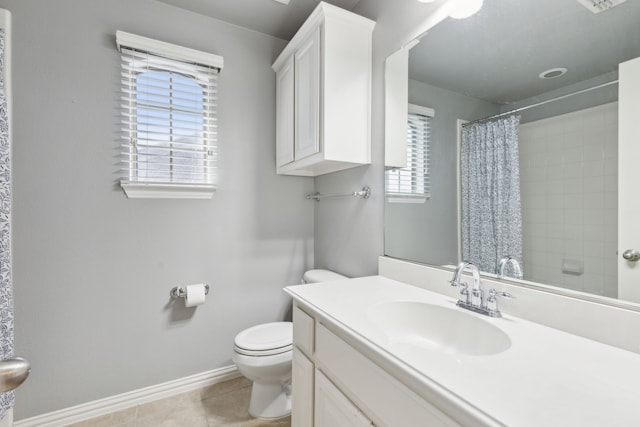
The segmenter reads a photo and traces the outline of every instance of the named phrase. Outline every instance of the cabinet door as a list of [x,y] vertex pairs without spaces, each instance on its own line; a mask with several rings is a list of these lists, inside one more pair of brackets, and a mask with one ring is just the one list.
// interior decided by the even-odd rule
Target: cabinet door
[[[329,380],[321,371],[316,370],[315,381],[315,427],[369,427],[373,425],[371,421]],[[292,425],[298,426],[294,422]]]
[[634,184],[637,180],[638,166],[637,162],[640,155],[640,147],[638,143],[638,112],[640,112],[640,59],[637,58],[620,64],[619,99],[618,162],[618,254],[618,296],[629,301],[640,302],[640,271],[638,263],[624,259],[622,253],[628,250],[640,248],[640,230],[637,223],[640,212],[640,201],[637,188]]
[[313,427],[314,382],[314,365],[296,346],[293,349],[292,374],[292,426],[301,427]]
[[295,54],[295,130],[295,160],[299,160],[319,152],[320,148],[320,53],[320,29],[318,28],[300,48]]
[[276,138],[277,166],[282,166],[291,162],[294,160],[294,108],[295,102],[294,79],[294,59],[292,55],[276,74]]

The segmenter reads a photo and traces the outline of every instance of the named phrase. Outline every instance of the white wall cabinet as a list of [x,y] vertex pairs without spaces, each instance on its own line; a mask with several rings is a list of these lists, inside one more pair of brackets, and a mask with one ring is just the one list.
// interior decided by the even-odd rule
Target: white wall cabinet
[[319,92],[320,83],[319,76],[320,46],[320,30],[318,27],[294,55],[295,73],[295,108],[294,121],[295,127],[294,160],[298,161],[320,152],[319,115],[319,107],[320,103]]
[[276,148],[277,154],[277,163],[278,167],[289,163],[294,160],[294,108],[295,104],[294,75],[294,58],[290,56],[276,75],[276,90],[277,94],[276,101],[279,110],[279,114],[277,114],[276,137],[277,144]]
[[321,2],[285,48],[273,65],[276,75],[276,165],[278,174],[306,176],[316,176],[371,163],[370,121],[371,97],[371,47],[374,22],[370,20],[326,3]]
[[411,46],[402,48],[387,58],[385,62],[385,168],[405,168],[407,164],[407,132],[408,100],[408,77],[409,51]]

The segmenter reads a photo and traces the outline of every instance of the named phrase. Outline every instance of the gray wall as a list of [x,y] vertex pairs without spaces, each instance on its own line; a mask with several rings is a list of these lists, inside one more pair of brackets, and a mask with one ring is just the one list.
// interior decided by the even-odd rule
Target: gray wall
[[[14,226],[13,231],[16,352],[33,362],[33,373],[17,394],[16,418],[20,419],[230,365],[233,339],[238,331],[253,324],[285,318],[290,302],[280,288],[299,282],[302,272],[313,264],[313,204],[303,198],[315,188],[312,178],[275,176],[275,80],[270,65],[286,42],[150,0],[0,0],[0,6],[13,12],[14,166]],[[118,185],[119,118],[118,105],[119,60],[114,35],[118,29],[222,55],[226,65],[220,76],[220,179],[218,191],[210,201],[168,200],[127,200]],[[206,281],[213,285],[206,304],[193,310],[169,299],[169,290],[176,285]]]
[[423,204],[385,203],[385,255],[437,265],[454,264],[458,262],[457,231],[457,119],[472,120],[498,113],[498,105],[473,98],[413,80],[409,80],[409,102],[434,109],[435,115],[432,121],[431,143],[429,148],[431,195]]
[[315,243],[315,263],[317,268],[328,268],[350,276],[363,276],[377,274],[377,257],[384,254],[383,225],[384,227],[384,62],[387,57],[421,32],[421,28],[435,6],[431,4],[427,5],[411,0],[366,0],[358,3],[353,12],[377,21],[373,36],[372,129],[372,164],[326,175],[316,178],[316,190],[322,193],[339,193],[357,191],[364,185],[369,185],[372,189],[372,197],[367,200],[347,198],[326,199],[316,204]]

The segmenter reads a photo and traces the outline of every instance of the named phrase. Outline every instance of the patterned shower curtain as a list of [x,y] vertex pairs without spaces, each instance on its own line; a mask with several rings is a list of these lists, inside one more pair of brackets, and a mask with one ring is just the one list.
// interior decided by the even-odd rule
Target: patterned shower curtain
[[504,256],[511,255],[522,264],[522,226],[519,169],[518,140],[518,128],[521,116],[512,115],[507,117],[471,124],[463,128],[461,146],[462,255],[464,260],[473,262],[484,272],[496,273],[499,260]]
[[[5,84],[3,75],[5,52],[5,34],[4,29],[0,29],[0,360],[8,358],[13,356],[13,309],[11,263],[10,232],[11,206],[11,150],[9,136],[7,102],[5,92]],[[0,419],[4,418],[7,411],[13,407],[15,399],[14,391],[0,394]]]

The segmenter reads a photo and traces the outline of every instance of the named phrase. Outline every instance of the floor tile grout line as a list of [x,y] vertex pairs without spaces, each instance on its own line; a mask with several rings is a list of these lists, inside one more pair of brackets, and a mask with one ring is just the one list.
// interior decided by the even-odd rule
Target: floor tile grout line
[[229,390],[211,397],[209,397],[205,399],[201,392],[201,395],[200,393],[201,400],[202,402],[217,398],[223,396],[242,390],[246,388],[250,388],[252,386],[250,385],[242,387],[241,387],[234,389]]
[[[222,425],[210,417],[207,402],[219,399],[229,398],[228,394],[245,391],[244,395],[249,397],[243,397],[236,400],[240,404],[248,408],[250,396],[250,389],[253,385],[249,382],[242,382],[232,378],[230,381],[237,381],[240,386],[228,389],[221,393],[212,396],[205,399],[204,391],[216,386],[216,384],[188,392],[181,393],[169,398],[160,399],[153,401],[157,403],[164,400],[170,403],[171,399],[179,398],[194,392],[193,398],[188,398],[194,405],[193,409],[202,415],[203,426],[212,427],[216,427]],[[149,402],[132,406],[129,410],[133,410],[132,418],[111,427],[141,427],[148,426],[149,419],[153,419],[153,414],[159,415],[163,413],[162,404],[152,412],[147,414],[147,411],[141,419],[141,407],[149,404],[153,402]],[[244,418],[233,421],[233,425],[241,426],[282,427],[290,427],[290,418],[285,417],[274,420],[260,420],[252,417],[247,413],[245,414],[251,419],[245,420]],[[104,416],[113,415],[120,411],[116,411],[93,419],[85,420],[82,425],[86,427],[96,426],[104,426]],[[224,382],[217,384],[224,384]],[[112,419],[111,422],[116,421]]]

